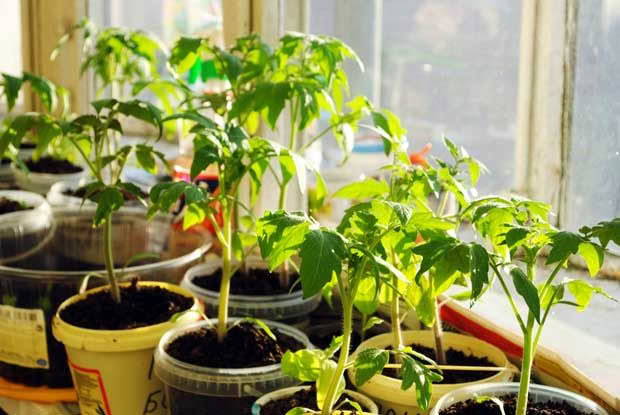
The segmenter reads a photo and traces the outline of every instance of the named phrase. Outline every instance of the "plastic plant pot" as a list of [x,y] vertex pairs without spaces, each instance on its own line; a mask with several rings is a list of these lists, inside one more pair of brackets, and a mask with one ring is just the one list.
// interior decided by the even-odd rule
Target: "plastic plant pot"
[[[447,349],[451,348],[462,351],[467,354],[488,358],[495,366],[507,369],[503,371],[490,372],[489,377],[478,381],[455,384],[434,384],[432,390],[431,407],[443,396],[452,391],[466,386],[491,382],[504,382],[512,380],[514,372],[506,356],[499,348],[476,338],[455,333],[445,332],[444,337],[444,344]],[[375,401],[381,408],[383,413],[398,415],[410,415],[426,413],[417,406],[414,386],[406,391],[402,390],[400,386],[401,380],[382,375],[376,375],[358,389]],[[403,344],[418,344],[428,347],[434,347],[433,331],[427,330],[403,332]],[[368,348],[375,348],[384,349],[391,345],[393,340],[393,333],[386,333],[367,340],[360,345],[355,353]],[[354,371],[349,370],[349,378],[354,380]]]
[[20,202],[33,209],[12,212],[0,215],[0,264],[6,263],[22,259],[34,254],[41,249],[50,241],[54,231],[54,219],[49,205],[44,198],[37,194],[29,192],[7,190],[0,192],[0,196],[15,201]]
[[22,189],[43,195],[47,194],[53,184],[60,181],[71,183],[78,185],[82,179],[87,176],[87,171],[84,169],[80,172],[64,174],[54,174],[30,172],[26,173],[12,163],[11,168],[17,185]]
[[[209,412],[227,414],[239,414],[248,413],[256,399],[275,390],[298,385],[299,381],[282,373],[279,364],[260,367],[235,369],[201,367],[183,362],[169,355],[166,351],[168,344],[186,333],[204,328],[216,323],[215,319],[211,323],[204,321],[169,331],[163,336],[155,353],[155,372],[165,385],[165,393],[170,415],[195,414]],[[311,347],[309,340],[303,333],[293,327],[276,322],[264,321],[268,326],[294,338],[303,343],[306,348]],[[231,324],[239,319],[229,319]]]
[[[495,383],[491,384],[472,385],[460,388],[444,395],[436,404],[431,411],[429,415],[438,415],[443,410],[448,408],[455,403],[465,401],[480,396],[500,397],[504,395],[517,394],[519,390],[519,383]],[[560,389],[541,385],[532,384],[529,389],[529,400],[533,402],[545,402],[549,401],[556,402],[565,402],[579,410],[587,414],[604,415],[608,415],[607,411],[595,402],[578,394]]]
[[[53,337],[51,329],[51,321],[61,303],[70,297],[77,294],[85,281],[85,275],[91,272],[106,274],[101,267],[74,261],[57,254],[57,247],[60,241],[56,232],[51,242],[34,255],[26,259],[0,267],[0,308],[4,313],[9,312],[16,317],[28,316],[28,322],[32,318],[36,324],[28,325],[21,319],[0,320],[0,377],[12,383],[35,387],[44,386],[51,388],[67,388],[73,386],[64,346]],[[200,261],[210,247],[205,242],[178,247],[176,232],[170,232],[160,261],[126,268],[124,272],[128,275],[138,276],[141,281],[161,281],[177,284],[187,269]],[[92,277],[87,281],[88,286],[104,285],[106,280]],[[22,336],[16,336],[14,326],[19,326]]]
[[[52,323],[54,336],[65,345],[69,364],[78,397],[79,404],[82,415],[119,414],[137,414],[144,413],[164,415],[163,386],[159,379],[152,373],[153,353],[163,333],[175,327],[201,319],[198,302],[194,299],[194,304],[190,311],[181,315],[178,319],[150,326],[125,330],[92,330],[70,325],[61,319],[60,312],[69,305],[84,299],[88,295],[108,288],[100,287],[68,299],[60,306]],[[140,282],[139,286],[158,286],[172,292],[188,297],[192,297],[190,293],[180,287],[171,284],[152,282]]]
[[[292,387],[278,390],[267,394],[257,400],[252,407],[252,415],[261,415],[261,408],[269,402],[285,398],[303,389],[310,389],[312,386],[300,386],[296,387]],[[344,394],[348,397],[347,398],[360,404],[364,410],[364,408],[366,409],[365,414],[379,414],[379,409],[375,403],[371,399],[360,393],[348,390],[344,390]]]
[[[159,215],[148,222],[143,208],[133,207],[124,207],[112,215],[113,235],[117,236],[113,240],[113,257],[116,265],[121,267],[138,253],[157,253],[162,251],[168,239],[168,235],[171,230],[171,216]],[[91,223],[96,210],[96,206],[70,206],[62,208],[54,208],[57,225],[57,243],[55,247],[59,254],[73,260],[96,265],[104,266],[104,235],[103,228],[94,228]]]
[[[231,294],[229,298],[229,315],[237,317],[251,317],[282,322],[303,329],[309,325],[309,314],[319,306],[321,299],[320,293],[305,300],[300,289],[291,293],[266,296],[267,295],[241,295]],[[186,273],[181,284],[185,288],[192,292],[204,305],[207,316],[216,315],[219,302],[219,292],[204,289],[193,283],[195,277],[203,275],[211,275],[221,267],[221,259],[217,258],[191,268]],[[249,268],[267,268],[266,263],[258,257],[249,257],[246,262]]]

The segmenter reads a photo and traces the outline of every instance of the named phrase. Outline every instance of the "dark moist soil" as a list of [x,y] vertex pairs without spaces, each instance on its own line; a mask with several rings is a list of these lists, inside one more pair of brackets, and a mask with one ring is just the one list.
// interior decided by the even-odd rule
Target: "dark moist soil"
[[[288,294],[293,286],[295,290],[301,290],[300,284],[294,285],[299,276],[296,274],[291,275],[289,287],[283,289],[279,283],[279,273],[270,272],[269,270],[257,268],[258,269],[250,269],[248,274],[239,270],[231,280],[230,293],[236,295],[273,295]],[[209,275],[204,275],[198,276],[193,279],[193,283],[202,288],[213,291],[219,292],[221,281],[221,268],[214,273]]]
[[[459,402],[441,411],[439,415],[502,415],[498,405],[491,401],[486,401],[479,404],[473,400],[468,400],[464,402]],[[527,415],[594,415],[579,410],[564,401],[560,402],[553,402],[549,401],[545,402],[534,403],[530,400],[528,404]],[[515,415],[517,399],[516,395],[505,395],[498,398],[504,403],[505,415]]]
[[100,330],[122,330],[131,329],[153,325],[168,321],[174,314],[185,311],[191,308],[193,304],[193,299],[158,287],[146,286],[140,286],[135,283],[129,286],[121,288],[121,303],[117,304],[107,290],[95,293],[76,303],[70,305],[61,311],[60,316],[67,323],[82,328]]
[[[340,326],[339,328],[327,329],[324,331],[319,330],[315,331],[311,331],[309,334],[309,339],[313,345],[320,349],[325,349],[329,347],[333,338],[342,335],[342,329]],[[351,338],[350,349],[351,352],[355,351],[361,342],[361,337],[359,333],[353,330]]]
[[[63,195],[75,197],[82,199],[87,195],[87,186],[83,186],[74,190],[72,189],[67,189],[63,191]],[[123,195],[125,201],[137,201],[137,197],[133,194],[123,189],[121,192]],[[141,191],[141,196],[145,199],[148,195]],[[96,192],[92,194],[91,193],[90,197],[94,196],[97,192]]]
[[0,197],[0,215],[4,214],[33,209],[33,207],[27,206],[17,201],[9,199],[4,197]]
[[19,148],[22,149],[26,150],[29,149],[34,149],[36,148],[36,144],[35,143],[23,142],[21,142]]
[[[312,388],[301,390],[288,397],[277,400],[271,401],[262,406],[260,411],[261,415],[285,415],[290,410],[297,407],[301,407],[317,411],[319,411],[317,404],[316,388],[313,384]],[[355,411],[355,408],[348,403],[341,406],[338,406],[349,397],[342,395],[334,407],[340,410],[344,410]],[[364,407],[360,402],[360,405],[364,411],[368,411],[369,408]]]
[[166,352],[178,360],[191,364],[203,367],[220,368],[245,368],[266,366],[279,363],[286,350],[296,351],[304,348],[304,344],[294,338],[274,329],[273,332],[277,340],[276,342],[262,330],[249,323],[242,323],[229,329],[223,342],[218,342],[214,328],[205,328],[185,334],[177,338],[166,347]]
[[28,168],[31,172],[39,173],[58,174],[65,174],[82,172],[83,168],[73,164],[67,160],[61,160],[46,156],[35,161],[31,159],[26,160],[25,163]]
[[[446,352],[447,365],[470,366],[497,366],[487,358],[468,355],[461,351],[450,348]],[[447,370],[443,372],[443,380],[436,384],[455,384],[476,381],[487,378],[493,375],[493,372],[483,371],[478,372],[474,371],[463,371]],[[422,354],[435,361],[436,361],[435,349],[419,345],[410,345],[414,350]],[[396,378],[396,370],[391,368],[383,370],[383,374],[390,377]],[[395,363],[392,356],[390,356],[391,363]]]

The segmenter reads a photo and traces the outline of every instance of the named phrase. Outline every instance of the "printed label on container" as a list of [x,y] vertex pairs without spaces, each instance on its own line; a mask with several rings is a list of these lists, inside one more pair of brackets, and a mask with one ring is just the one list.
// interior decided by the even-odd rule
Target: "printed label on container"
[[80,410],[82,415],[111,415],[109,404],[101,375],[99,371],[95,369],[90,369],[81,367],[69,362],[73,377],[75,388],[77,392]]
[[43,310],[37,309],[28,309],[20,308],[4,305],[0,305],[0,361],[24,367],[44,369],[49,369],[49,362],[46,337],[46,328]]

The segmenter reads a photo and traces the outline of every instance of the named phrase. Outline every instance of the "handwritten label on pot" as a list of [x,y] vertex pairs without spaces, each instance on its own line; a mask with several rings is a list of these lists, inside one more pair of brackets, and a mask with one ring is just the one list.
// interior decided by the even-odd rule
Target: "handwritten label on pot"
[[37,309],[28,309],[20,308],[4,305],[0,305],[0,361],[24,367],[44,369],[49,369],[49,362],[46,337],[46,328],[43,310]]
[[77,392],[80,410],[82,415],[111,415],[109,404],[106,393],[101,374],[98,370],[80,367],[69,361],[74,382],[75,388]]

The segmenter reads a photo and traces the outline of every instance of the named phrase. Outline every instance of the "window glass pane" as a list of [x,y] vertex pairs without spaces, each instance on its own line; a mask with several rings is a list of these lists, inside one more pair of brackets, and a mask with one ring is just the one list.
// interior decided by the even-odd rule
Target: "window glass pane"
[[[20,75],[23,67],[22,58],[21,25],[21,14],[20,1],[14,0],[0,0],[0,26],[3,30],[2,39],[0,42],[0,56],[3,56],[0,60],[0,71],[14,75]],[[21,104],[22,98],[20,93],[17,106]],[[0,111],[5,111],[1,107]]]
[[572,131],[568,157],[567,216],[565,223],[573,229],[579,226],[618,216],[620,212],[620,171],[617,167],[620,160],[620,82],[617,72],[620,62],[620,50],[616,44],[620,35],[620,1],[616,0],[585,2],[579,3],[575,85]]
[[509,189],[513,185],[521,5],[521,1],[469,0],[388,0],[383,1],[349,0],[334,2],[326,0],[313,0],[311,4],[310,33],[335,35],[350,44],[360,55],[368,67],[366,73],[352,72],[352,92],[367,94],[383,107],[390,109],[400,117],[409,131],[410,150],[420,150],[428,141],[433,144],[432,154],[442,158],[447,157],[440,140],[443,134],[465,147],[489,167],[492,173],[481,179],[479,189],[483,192],[496,192]]

